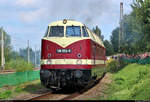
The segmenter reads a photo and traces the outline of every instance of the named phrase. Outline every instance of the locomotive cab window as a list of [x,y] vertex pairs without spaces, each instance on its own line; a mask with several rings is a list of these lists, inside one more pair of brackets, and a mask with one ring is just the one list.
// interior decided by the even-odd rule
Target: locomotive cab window
[[67,37],[71,36],[76,37],[80,37],[81,35],[81,33],[80,26],[67,26],[66,29],[66,35]]
[[44,37],[47,37],[48,35],[49,27],[47,27]]
[[82,25],[82,30],[84,38],[85,37],[89,37],[88,33],[85,27],[83,26]]
[[64,35],[64,26],[51,26],[50,31],[49,37],[63,37]]

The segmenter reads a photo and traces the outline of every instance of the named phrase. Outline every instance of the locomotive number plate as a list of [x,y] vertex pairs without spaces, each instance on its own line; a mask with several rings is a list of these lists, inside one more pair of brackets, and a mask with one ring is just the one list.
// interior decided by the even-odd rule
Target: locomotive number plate
[[71,53],[72,52],[71,49],[56,49],[56,53]]

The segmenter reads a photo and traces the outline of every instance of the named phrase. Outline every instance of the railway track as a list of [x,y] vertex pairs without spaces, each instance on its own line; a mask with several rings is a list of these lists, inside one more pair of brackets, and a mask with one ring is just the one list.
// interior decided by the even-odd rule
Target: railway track
[[70,100],[81,95],[82,94],[97,84],[103,79],[106,73],[105,73],[101,76],[103,77],[101,77],[95,81],[92,82],[83,89],[77,92],[76,92],[69,94],[58,92],[53,93],[55,92],[48,92],[43,94],[29,99],[24,99],[27,100]]

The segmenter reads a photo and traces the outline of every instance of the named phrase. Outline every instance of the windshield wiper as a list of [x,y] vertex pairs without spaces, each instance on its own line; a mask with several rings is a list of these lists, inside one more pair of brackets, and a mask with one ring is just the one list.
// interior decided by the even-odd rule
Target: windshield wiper
[[75,36],[75,30],[73,25],[72,24],[73,34],[74,32],[73,36]]

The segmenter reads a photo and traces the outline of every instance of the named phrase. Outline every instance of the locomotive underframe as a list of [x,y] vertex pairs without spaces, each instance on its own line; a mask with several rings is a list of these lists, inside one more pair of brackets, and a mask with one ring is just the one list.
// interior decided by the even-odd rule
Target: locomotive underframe
[[96,79],[97,76],[96,75],[92,77],[91,74],[91,70],[85,69],[41,69],[40,72],[40,76],[41,82],[45,87],[49,88],[53,87],[57,88],[70,87],[83,87],[89,83],[92,79]]

